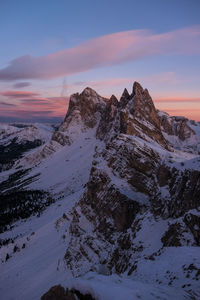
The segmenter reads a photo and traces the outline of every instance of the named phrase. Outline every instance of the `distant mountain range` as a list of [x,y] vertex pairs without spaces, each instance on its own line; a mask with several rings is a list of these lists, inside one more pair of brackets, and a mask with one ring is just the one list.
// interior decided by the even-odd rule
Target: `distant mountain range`
[[[65,118],[59,127],[48,124],[0,124],[0,249],[1,268],[0,291],[3,299],[38,299],[46,292],[42,299],[143,299],[147,300],[162,299],[200,299],[200,123],[181,117],[170,116],[166,113],[156,109],[147,89],[143,89],[139,83],[135,82],[131,94],[125,89],[119,101],[113,94],[109,100],[102,97],[89,87],[80,94],[73,94],[70,98],[69,107]],[[48,288],[58,285],[48,292]],[[62,289],[59,284],[69,290]]]

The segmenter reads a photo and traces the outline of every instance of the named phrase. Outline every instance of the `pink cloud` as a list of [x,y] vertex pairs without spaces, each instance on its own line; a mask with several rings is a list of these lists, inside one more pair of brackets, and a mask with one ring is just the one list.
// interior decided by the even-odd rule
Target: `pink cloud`
[[190,102],[200,103],[200,98],[195,98],[189,97],[187,98],[183,96],[175,97],[172,96],[170,97],[154,98],[154,102],[163,103],[168,102],[166,103],[170,102],[169,103],[171,102],[176,103],[174,102],[192,103]]
[[[53,119],[57,120],[64,117],[66,113],[69,100],[69,97],[38,97],[36,92],[36,96],[31,95],[35,93],[24,93],[23,91],[22,97],[17,97],[16,100],[17,104],[12,104],[0,101],[0,119],[5,118],[11,118],[31,120],[38,120],[38,117],[40,120],[44,119],[49,120]],[[14,92],[9,94],[14,95],[15,90]],[[27,98],[23,97],[26,95]]]
[[52,103],[48,100],[50,99],[44,98],[24,98],[26,99],[21,99],[20,103],[21,102],[23,104],[31,106],[40,105],[48,105],[48,106]]
[[0,95],[12,98],[21,98],[28,97],[37,96],[40,94],[26,91],[2,91],[1,93],[0,91]]
[[145,30],[134,30],[110,34],[89,40],[75,47],[56,52],[55,53],[40,57],[35,57],[28,55],[23,56],[11,61],[9,65],[5,68],[0,70],[0,80],[38,79],[48,79],[65,76],[90,70],[95,68],[117,64],[128,61],[135,60],[148,56],[165,54],[169,55],[194,54],[200,54],[200,26],[195,26],[193,27],[185,28],[162,34],[153,34],[152,32]]

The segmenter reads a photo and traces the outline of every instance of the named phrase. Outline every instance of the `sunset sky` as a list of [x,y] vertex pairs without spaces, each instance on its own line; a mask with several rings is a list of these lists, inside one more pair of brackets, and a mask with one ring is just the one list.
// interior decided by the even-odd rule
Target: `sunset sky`
[[125,0],[121,1],[87,0],[81,1],[53,0],[0,0],[0,121],[26,121],[60,122],[66,113],[69,96],[75,92],[80,92],[87,86],[94,88],[101,96],[110,97],[113,93],[119,98],[125,87],[131,92],[133,81],[139,81],[143,87],[148,88],[157,108],[166,111],[172,115],[182,115],[200,122],[200,0]]

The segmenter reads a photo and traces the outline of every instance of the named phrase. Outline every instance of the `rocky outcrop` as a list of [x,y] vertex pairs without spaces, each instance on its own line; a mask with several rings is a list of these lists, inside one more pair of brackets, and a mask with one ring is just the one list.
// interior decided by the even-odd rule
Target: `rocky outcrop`
[[186,225],[187,225],[191,232],[195,240],[197,245],[200,246],[200,215],[196,215],[192,213],[187,213],[184,218],[184,221]]
[[69,146],[76,140],[84,133],[90,130],[95,130],[98,125],[102,115],[105,109],[107,100],[99,95],[93,90],[88,87],[83,90],[81,94],[78,93],[71,95],[69,102],[68,110],[64,120],[59,127],[53,133],[50,141],[37,153],[32,154],[27,158],[28,164],[39,163],[45,158],[51,155],[56,152],[60,148],[68,145]]
[[64,289],[61,285],[57,285],[50,288],[41,298],[41,300],[96,300],[89,294],[83,294],[79,291],[75,289],[70,290],[68,289]]
[[[49,145],[47,145],[47,149],[44,149],[43,156],[46,156],[46,153],[52,153],[51,149],[54,148],[53,142],[55,142],[59,145],[64,146],[72,144],[74,140],[76,140],[82,133],[94,128],[94,127],[98,125],[100,119],[105,109],[106,103],[106,99],[97,94],[95,91],[88,87],[87,86],[81,94],[77,93],[72,95],[70,98],[68,110],[64,120],[58,130],[53,133],[51,141]],[[57,146],[54,147],[57,148]]]
[[94,128],[98,122],[102,112],[104,110],[106,103],[106,99],[98,95],[95,91],[90,88],[87,87],[81,94],[73,94],[70,98],[69,104],[68,111],[64,120],[59,129],[59,131],[64,132],[70,129],[70,126],[75,125],[73,124],[80,125],[81,125],[83,131],[86,128]]
[[164,247],[177,247],[181,246],[181,241],[180,243],[181,238],[180,235],[181,235],[180,231],[181,227],[180,223],[176,222],[178,223],[171,224],[168,229],[162,237],[161,240],[163,244]]
[[167,142],[164,137],[161,131],[160,123],[155,107],[147,89],[143,90],[143,89],[139,83],[135,82],[133,86],[133,90],[131,95],[129,95],[128,91],[125,89],[118,104],[116,101],[109,101],[107,105],[97,130],[97,138],[107,141],[113,138],[122,133],[124,134],[137,136],[143,139],[147,140],[151,139],[159,144],[163,147],[167,149],[168,147]]
[[176,167],[170,168],[162,165],[157,169],[157,174],[158,182],[160,187],[164,187],[166,192],[164,196],[162,196],[162,192],[158,190],[158,194],[151,198],[152,207],[155,213],[163,216],[164,217],[177,217],[181,216],[185,213],[191,209],[199,207],[200,203],[199,192],[200,194],[200,172],[198,171],[188,170],[182,171],[175,168]]
[[52,136],[52,141],[56,141],[58,143],[62,146],[69,145],[71,144],[70,138],[67,136],[66,136],[60,132],[59,131],[55,131]]
[[110,269],[115,268],[115,270],[123,269],[127,269],[130,261],[122,262],[117,266],[114,262],[114,258],[117,254],[124,257],[125,253],[131,246],[131,237],[126,231],[130,229],[134,222],[135,217],[142,208],[142,206],[132,199],[121,193],[119,189],[112,184],[108,176],[93,166],[87,188],[82,198],[74,208],[71,213],[72,219],[69,230],[71,238],[68,248],[65,255],[65,260],[67,265],[71,270],[74,275],[83,273],[81,266],[84,264],[88,271],[98,265],[105,265]]
[[166,113],[158,113],[162,130],[169,135],[177,136],[181,141],[184,141],[189,138],[196,133],[194,131],[189,125],[188,122],[189,121],[188,119],[184,117],[180,117],[174,116],[175,117],[170,116]]

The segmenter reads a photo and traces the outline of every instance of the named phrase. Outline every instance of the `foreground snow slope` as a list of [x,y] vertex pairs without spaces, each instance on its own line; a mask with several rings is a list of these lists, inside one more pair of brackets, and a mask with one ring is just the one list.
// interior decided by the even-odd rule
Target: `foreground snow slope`
[[[11,238],[15,241],[7,246],[1,247],[0,252],[1,258],[0,275],[1,273],[0,290],[1,300],[16,299],[14,300],[40,299],[41,295],[49,288],[56,283],[60,283],[65,282],[68,277],[67,272],[60,267],[65,250],[65,245],[62,236],[56,229],[56,220],[63,216],[63,211],[68,211],[80,197],[82,190],[57,202],[47,209],[40,218],[32,217],[27,222],[18,222],[12,231],[6,232],[0,237],[4,239]],[[13,248],[17,245],[18,249],[14,254]],[[5,262],[7,253],[10,255],[10,258]],[[25,248],[22,247],[25,243]]]
[[[170,249],[164,253],[164,257],[159,257],[159,261],[142,261],[137,275],[127,277],[126,275],[106,275],[104,268],[100,268],[98,273],[89,273],[81,278],[73,279],[71,273],[63,264],[63,257],[65,253],[68,236],[63,237],[65,233],[58,229],[67,223],[67,219],[63,218],[63,211],[67,213],[79,199],[83,191],[81,190],[59,201],[51,206],[42,214],[40,218],[32,217],[27,222],[18,222],[11,232],[4,233],[2,237],[5,238],[10,237],[14,239],[14,243],[7,246],[2,247],[0,251],[1,255],[2,263],[0,268],[1,274],[0,292],[2,300],[14,299],[15,300],[38,299],[53,285],[60,284],[66,287],[70,288],[74,287],[83,292],[90,292],[96,299],[109,300],[113,298],[121,300],[126,299],[142,299],[147,300],[154,299],[173,300],[191,299],[187,293],[182,290],[180,284],[174,287],[170,287],[168,283],[177,273],[179,263],[176,258],[186,265],[191,262],[191,257],[196,257],[200,260],[200,255],[197,249]],[[5,262],[7,252],[11,257]],[[14,254],[13,250],[16,244],[18,249]],[[168,279],[165,277],[168,269],[171,273],[167,273]],[[179,276],[184,270],[179,270]],[[180,278],[177,277],[177,283]],[[154,232],[158,232],[157,228]],[[157,223],[158,228],[160,223]],[[22,247],[25,243],[25,248]],[[144,235],[146,233],[144,228]],[[160,282],[156,279],[159,278]]]
[[144,281],[139,281],[136,279],[130,279],[124,276],[114,275],[108,276],[96,274],[91,272],[84,276],[83,278],[70,280],[72,281],[66,284],[68,288],[74,288],[80,291],[84,294],[90,293],[95,299],[102,300],[108,300],[112,299],[123,300],[127,299],[134,300],[139,300],[137,299],[146,300],[156,300],[154,299],[166,300],[170,299],[173,300],[177,299],[178,300],[191,299],[189,295],[180,289],[174,288],[169,288],[168,286],[156,284],[152,284]]
[[88,180],[95,148],[96,146],[102,144],[95,139],[95,133],[92,129],[87,132],[82,134],[80,138],[74,141],[71,145],[67,145],[63,147],[54,153],[40,164],[37,168],[35,168],[30,172],[28,176],[33,176],[39,174],[36,179],[33,183],[29,185],[29,189],[39,189],[42,185],[43,189],[44,189],[49,191],[54,194],[58,194],[67,195],[72,193],[80,189],[86,184]]

